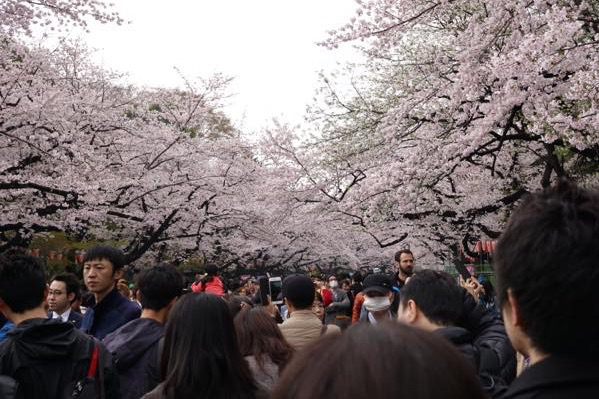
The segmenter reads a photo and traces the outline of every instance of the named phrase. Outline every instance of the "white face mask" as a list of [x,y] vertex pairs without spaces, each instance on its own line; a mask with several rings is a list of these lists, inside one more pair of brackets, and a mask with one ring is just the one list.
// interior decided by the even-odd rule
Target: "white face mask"
[[329,286],[332,288],[337,288],[339,285],[337,280],[332,280],[329,282]]
[[368,311],[372,312],[376,312],[386,310],[391,306],[391,302],[388,296],[380,297],[373,297],[365,296],[365,299],[363,305]]

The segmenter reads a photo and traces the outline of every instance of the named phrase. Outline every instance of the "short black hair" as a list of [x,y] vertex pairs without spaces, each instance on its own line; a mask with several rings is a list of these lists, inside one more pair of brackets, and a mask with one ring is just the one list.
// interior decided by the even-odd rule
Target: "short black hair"
[[40,306],[45,299],[46,281],[43,267],[38,258],[26,254],[19,251],[9,250],[0,255],[0,297],[5,304],[15,313],[22,313]]
[[284,278],[282,285],[282,293],[283,297],[299,310],[312,308],[311,307],[315,299],[315,292],[316,292],[314,284],[309,277],[302,275],[292,275]]
[[98,245],[91,248],[86,251],[84,256],[83,263],[93,260],[100,260],[105,259],[111,262],[113,269],[113,273],[118,270],[123,268],[125,264],[125,256],[122,250],[111,246],[102,245]]
[[72,293],[76,295],[71,302],[77,299],[78,295],[80,298],[80,282],[74,274],[70,273],[63,273],[54,276],[50,281],[60,281],[65,283],[67,294],[67,296]]
[[355,283],[359,283],[363,282],[363,275],[359,272],[355,272],[352,276],[353,281],[357,282]]
[[505,230],[499,239],[494,260],[498,300],[502,306],[506,304],[508,288],[516,300],[522,320],[522,329],[537,349],[547,354],[555,354],[579,352],[599,352],[599,323],[599,303],[596,290],[599,283],[599,190],[581,188],[570,182],[562,181],[555,187],[528,196],[523,203],[511,216]]
[[184,281],[182,273],[172,265],[165,263],[160,263],[158,265],[144,269],[137,275],[137,286],[139,290],[140,303],[144,309],[160,310],[167,306],[173,299],[181,296],[184,286]]
[[463,295],[462,288],[458,286],[457,282],[447,273],[440,271],[426,269],[414,274],[400,291],[400,303],[403,308],[409,300],[413,300],[418,307],[431,322],[443,325],[455,325],[462,315],[463,303]]
[[413,258],[414,256],[411,250],[409,249],[403,249],[396,252],[394,257],[395,261],[399,262],[402,254],[407,254],[412,255]]

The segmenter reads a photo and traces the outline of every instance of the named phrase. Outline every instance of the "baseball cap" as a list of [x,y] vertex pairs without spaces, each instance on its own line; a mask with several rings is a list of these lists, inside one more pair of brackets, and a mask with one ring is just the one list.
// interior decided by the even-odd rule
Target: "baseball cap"
[[380,273],[376,274],[372,274],[366,277],[363,282],[363,290],[364,294],[371,292],[377,292],[383,294],[388,294],[392,290],[393,284],[391,277],[385,274]]

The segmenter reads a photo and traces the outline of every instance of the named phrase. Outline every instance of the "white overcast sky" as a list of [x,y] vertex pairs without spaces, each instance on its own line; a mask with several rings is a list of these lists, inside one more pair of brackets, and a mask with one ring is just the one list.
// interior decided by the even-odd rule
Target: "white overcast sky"
[[348,22],[357,6],[354,0],[161,0],[113,0],[116,9],[130,23],[122,26],[94,24],[84,39],[97,51],[94,58],[105,67],[129,74],[129,82],[152,87],[169,87],[181,85],[181,80],[173,67],[179,68],[187,77],[207,76],[218,71],[235,78],[230,90],[233,95],[226,110],[238,125],[248,132],[257,131],[275,117],[291,123],[301,123],[306,106],[311,100],[318,85],[318,71],[335,69],[337,62],[355,61],[358,57],[357,52],[348,46],[332,51],[315,44],[327,37],[327,31],[337,28]]

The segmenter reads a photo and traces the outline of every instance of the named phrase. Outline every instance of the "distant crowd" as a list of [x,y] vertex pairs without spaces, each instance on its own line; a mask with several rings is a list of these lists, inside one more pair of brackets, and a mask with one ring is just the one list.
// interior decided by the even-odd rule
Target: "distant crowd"
[[495,285],[475,278],[456,278],[440,270],[418,269],[413,252],[406,249],[396,252],[394,273],[335,275],[316,278],[298,274],[283,277],[279,292],[264,292],[267,286],[257,278],[249,278],[233,291],[224,284],[217,264],[209,264],[189,287],[178,269],[167,263],[145,266],[132,283],[122,279],[126,259],[120,249],[101,245],[88,250],[83,261],[84,296],[77,276],[66,273],[47,278],[39,259],[16,247],[0,254],[0,399],[121,398],[125,399],[258,398],[292,399],[333,398],[387,399],[392,398],[599,398],[599,296],[595,291],[599,284],[599,192],[562,181],[556,187],[528,196],[510,218],[498,242],[494,259]]

